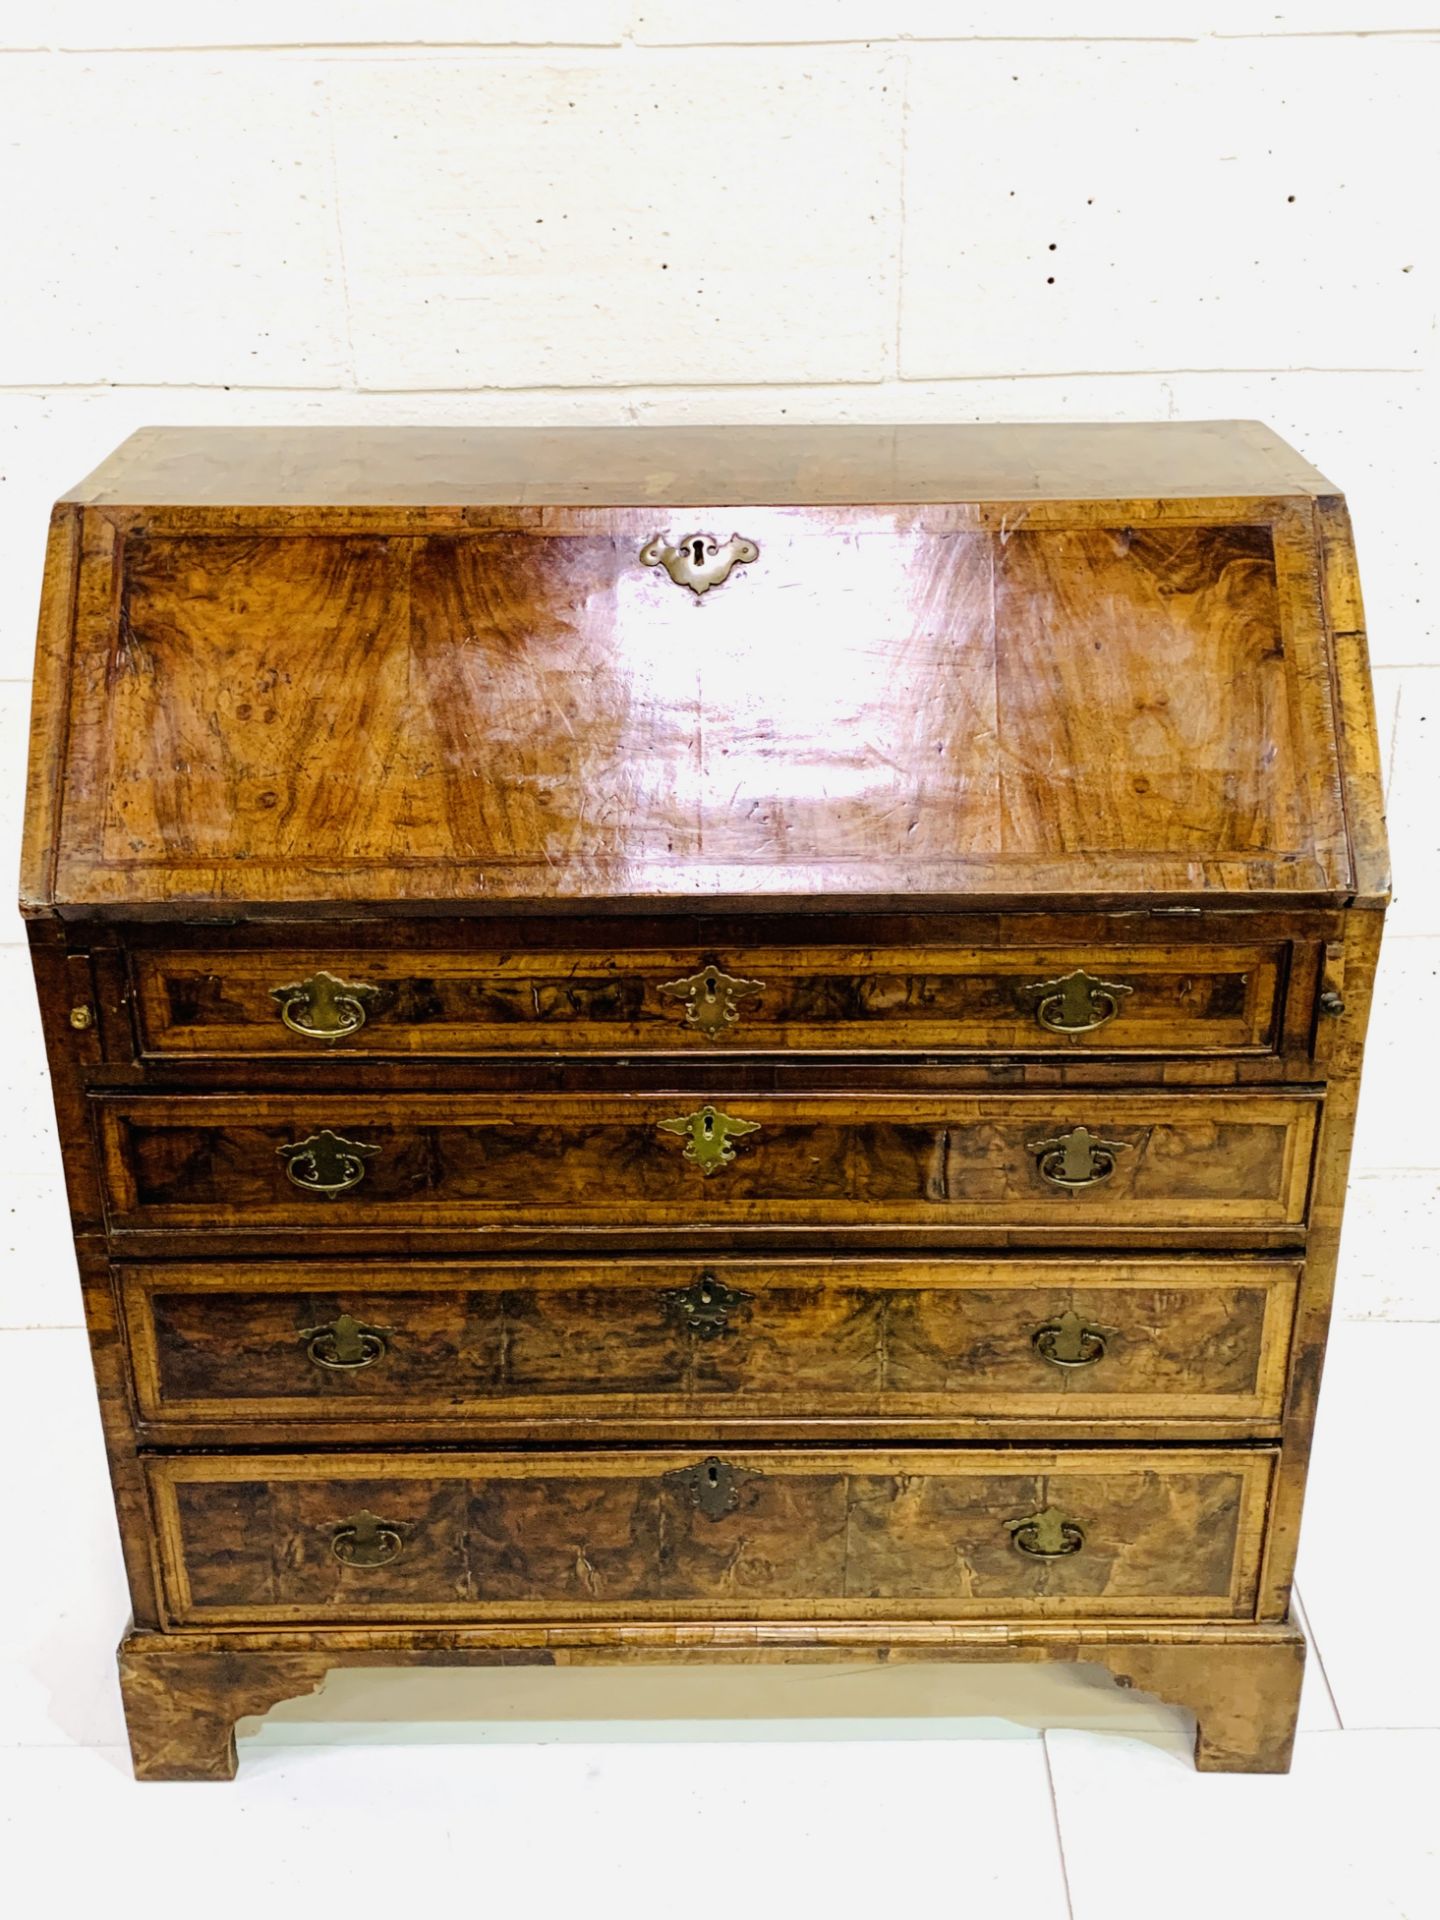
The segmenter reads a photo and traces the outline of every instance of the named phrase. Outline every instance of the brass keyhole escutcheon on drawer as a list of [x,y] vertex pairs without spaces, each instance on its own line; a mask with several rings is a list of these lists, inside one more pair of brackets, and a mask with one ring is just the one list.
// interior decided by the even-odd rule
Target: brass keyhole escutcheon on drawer
[[734,567],[755,561],[759,555],[758,543],[734,533],[722,547],[713,535],[690,533],[673,545],[658,533],[640,549],[639,560],[647,567],[662,566],[674,584],[686,587],[699,595],[724,582]]
[[1120,998],[1132,994],[1134,989],[1125,984],[1101,980],[1081,968],[1055,980],[1028,984],[1018,991],[1022,1003],[1033,1008],[1037,1023],[1050,1032],[1076,1034],[1095,1031],[1118,1015]]
[[1058,1507],[1050,1506],[1042,1511],[1025,1518],[1008,1522],[1007,1526],[1016,1549],[1032,1559],[1055,1559],[1070,1556],[1080,1551],[1085,1543],[1084,1529],[1077,1523],[1068,1519]]
[[709,1041],[716,1041],[739,1022],[743,1003],[758,998],[765,990],[763,982],[728,975],[711,963],[692,976],[660,985],[656,991],[662,998],[677,1002],[684,1007],[684,1027],[698,1031]]
[[288,1179],[302,1190],[332,1198],[357,1186],[366,1174],[365,1161],[379,1152],[378,1147],[339,1136],[327,1127],[299,1142],[284,1144],[277,1149]]
[[663,1477],[685,1490],[693,1507],[712,1520],[718,1520],[734,1510],[739,1505],[741,1479],[758,1476],[739,1473],[728,1463],[713,1455],[693,1466],[668,1473]]
[[1078,1369],[1096,1364],[1106,1356],[1108,1341],[1114,1330],[1087,1323],[1076,1312],[1067,1309],[1055,1318],[1036,1329],[1032,1337],[1032,1344],[1038,1354],[1050,1364],[1063,1369]]
[[306,1341],[306,1356],[316,1366],[327,1370],[353,1372],[372,1365],[384,1357],[388,1349],[387,1332],[359,1322],[347,1313],[342,1313],[331,1324],[302,1331],[300,1338]]
[[288,1030],[303,1038],[330,1041],[358,1031],[366,1023],[367,1013],[379,996],[379,988],[363,982],[348,982],[322,970],[303,981],[273,988],[270,995],[279,1004],[281,1019]]
[[330,1548],[333,1557],[343,1565],[368,1568],[383,1566],[395,1560],[403,1550],[403,1540],[399,1530],[368,1510],[364,1510],[337,1526],[332,1533]]
[[1102,1140],[1082,1125],[1048,1140],[1027,1143],[1027,1150],[1036,1155],[1038,1171],[1050,1184],[1067,1189],[1080,1189],[1103,1183],[1114,1174],[1118,1154],[1126,1150],[1128,1143]]
[[731,1140],[759,1131],[759,1124],[728,1115],[709,1103],[687,1115],[660,1121],[660,1130],[687,1138],[683,1158],[697,1165],[707,1177],[734,1161],[735,1155]]
[[754,1298],[750,1293],[729,1286],[710,1271],[701,1272],[686,1288],[666,1290],[661,1295],[662,1304],[668,1317],[702,1340],[713,1339],[730,1331],[730,1315]]

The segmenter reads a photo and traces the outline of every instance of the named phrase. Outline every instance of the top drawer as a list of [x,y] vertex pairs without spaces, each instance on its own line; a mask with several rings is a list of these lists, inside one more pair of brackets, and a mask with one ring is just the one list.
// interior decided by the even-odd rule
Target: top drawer
[[130,962],[140,1048],[151,1057],[299,1056],[343,1052],[361,1056],[688,1052],[716,1047],[760,1052],[876,1050],[921,1052],[1262,1054],[1276,1050],[1287,946],[1274,943],[1224,946],[783,947],[713,950],[402,951],[327,947],[136,951]]

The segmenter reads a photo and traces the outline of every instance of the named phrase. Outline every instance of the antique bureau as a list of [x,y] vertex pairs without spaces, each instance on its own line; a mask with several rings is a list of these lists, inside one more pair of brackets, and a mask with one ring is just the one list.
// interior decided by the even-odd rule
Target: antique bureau
[[119,1658],[137,1773],[148,1778],[228,1777],[236,1722],[348,1665],[915,1658],[1085,1661],[1195,1712],[1200,1767],[1284,1769],[1304,1654],[1289,1599],[1387,869],[1354,551],[1341,496],[1263,427],[1212,423],[1139,427],[538,431],[146,430],[55,508],[41,615],[23,887],[134,1617]]

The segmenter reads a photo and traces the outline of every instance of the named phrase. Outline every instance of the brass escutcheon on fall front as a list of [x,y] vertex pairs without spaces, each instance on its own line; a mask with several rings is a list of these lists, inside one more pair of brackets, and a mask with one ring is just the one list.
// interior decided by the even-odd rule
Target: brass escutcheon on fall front
[[692,976],[660,985],[656,990],[662,998],[678,1002],[684,1007],[684,1026],[699,1032],[713,1043],[739,1022],[742,1003],[759,997],[766,989],[761,981],[730,976],[711,963]]
[[1114,1174],[1118,1153],[1127,1150],[1128,1143],[1101,1140],[1082,1125],[1049,1140],[1027,1143],[1027,1150],[1036,1155],[1039,1174],[1051,1184],[1067,1189],[1085,1188],[1102,1183]]
[[333,1557],[345,1566],[374,1567],[385,1565],[398,1557],[404,1547],[400,1530],[368,1510],[363,1510],[335,1528],[332,1533],[330,1548]]
[[1080,968],[1066,976],[1049,981],[1032,983],[1019,989],[1021,1001],[1033,1007],[1037,1023],[1043,1028],[1058,1033],[1077,1034],[1096,1030],[1115,1017],[1119,1010],[1119,998],[1135,991],[1126,984],[1103,981]]
[[271,995],[279,1004],[282,1021],[289,1031],[306,1038],[329,1041],[357,1031],[365,1024],[367,1012],[379,995],[380,989],[367,983],[345,981],[322,970],[303,981],[271,989]]
[[341,1137],[327,1127],[299,1142],[283,1144],[277,1150],[288,1179],[303,1190],[332,1198],[358,1185],[365,1175],[365,1160],[379,1152],[379,1147]]
[[729,1315],[753,1299],[751,1293],[729,1286],[712,1272],[701,1272],[686,1288],[664,1290],[660,1297],[667,1316],[703,1340],[712,1339],[730,1331]]
[[1085,1322],[1078,1313],[1068,1309],[1035,1330],[1031,1340],[1035,1351],[1050,1364],[1063,1369],[1076,1369],[1096,1364],[1105,1356],[1109,1337],[1113,1335],[1114,1329],[1104,1328]]
[[318,1367],[335,1371],[355,1371],[371,1365],[382,1359],[388,1350],[387,1335],[390,1330],[371,1327],[342,1312],[333,1323],[302,1331],[299,1337],[306,1342],[306,1357]]
[[660,1121],[660,1129],[686,1138],[684,1158],[699,1166],[704,1175],[709,1176],[736,1159],[730,1140],[759,1131],[759,1124],[730,1116],[707,1103],[688,1115]]
[[713,535],[690,533],[672,546],[658,533],[640,549],[639,560],[647,567],[662,566],[672,581],[700,595],[725,581],[735,566],[747,564],[759,558],[759,548],[756,542],[735,534],[722,546]]
[[1085,1532],[1079,1524],[1070,1520],[1057,1507],[1049,1506],[1041,1512],[1006,1523],[1015,1547],[1027,1556],[1040,1559],[1051,1559],[1069,1556],[1080,1551],[1085,1542]]

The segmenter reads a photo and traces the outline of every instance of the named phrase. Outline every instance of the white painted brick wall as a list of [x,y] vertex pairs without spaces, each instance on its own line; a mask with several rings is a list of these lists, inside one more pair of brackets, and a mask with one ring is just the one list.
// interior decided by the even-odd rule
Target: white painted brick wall
[[[1347,489],[1358,526],[1392,804],[1397,896],[1359,1137],[1341,1307],[1355,1316],[1439,1319],[1440,1130],[1429,1101],[1440,1080],[1440,596],[1438,592],[1440,0],[990,0],[732,0],[708,9],[666,0],[148,0],[6,0],[0,14],[0,780],[12,844],[44,520],[50,501],[134,426],[155,422],[454,421],[570,422],[1263,417]],[[7,1050],[11,1097],[0,1119],[0,1325],[76,1319],[36,1034],[30,1026]],[[7,1005],[27,1008],[20,954],[0,952]]]

